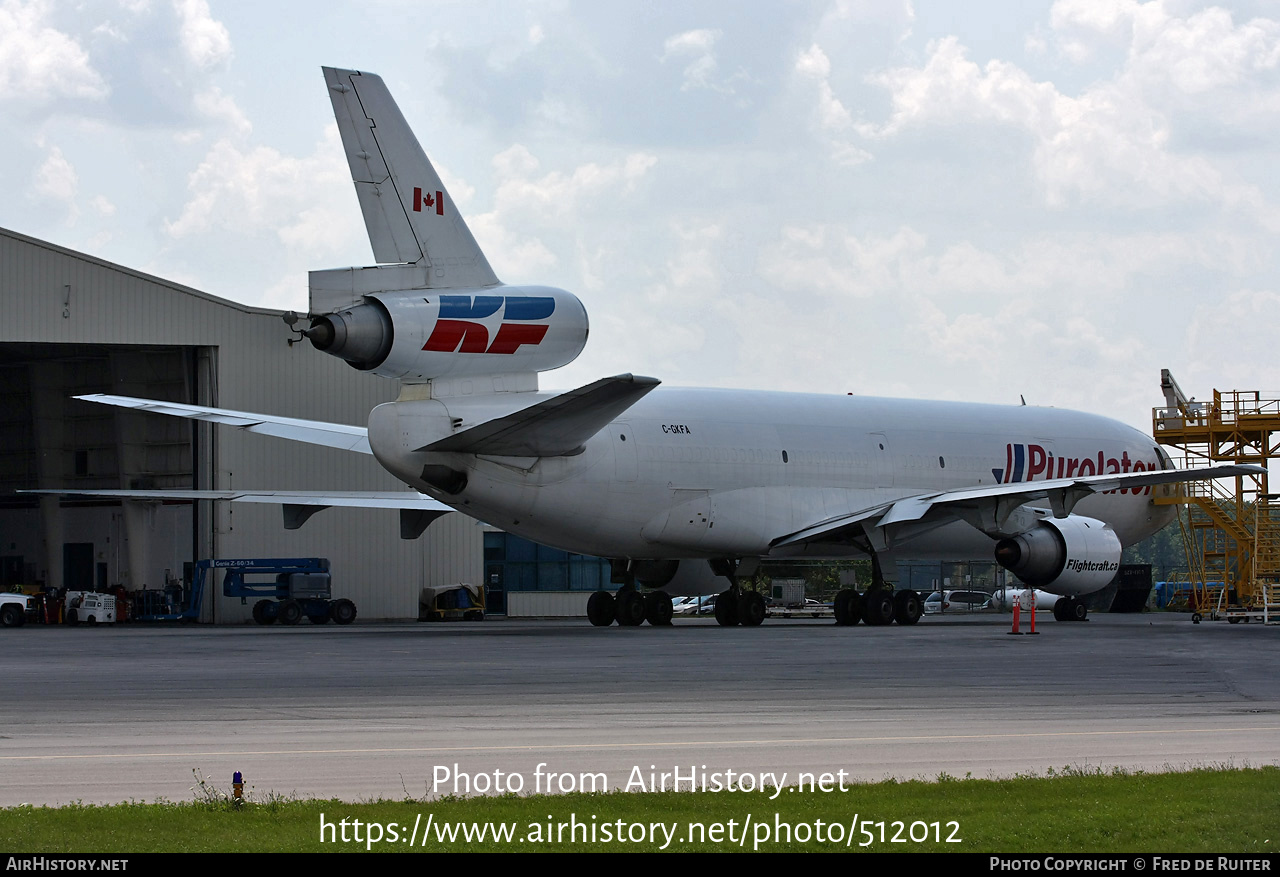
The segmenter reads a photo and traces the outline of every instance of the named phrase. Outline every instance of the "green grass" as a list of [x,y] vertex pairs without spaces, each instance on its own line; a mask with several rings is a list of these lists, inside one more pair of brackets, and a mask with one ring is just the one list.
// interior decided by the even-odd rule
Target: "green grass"
[[[871,826],[873,851],[1245,853],[1272,852],[1280,845],[1280,767],[1253,769],[1203,769],[1173,774],[1069,769],[1046,776],[993,780],[941,777],[935,782],[911,781],[853,785],[844,792],[784,792],[771,802],[767,793],[624,793],[396,801],[343,802],[254,795],[237,807],[224,792],[197,778],[195,801],[0,809],[0,848],[10,852],[69,853],[137,853],[155,851],[365,851],[367,844],[354,842],[354,820],[361,820],[361,838],[367,835],[366,823],[399,824],[406,835],[418,822],[515,822],[517,835],[527,842],[420,843],[412,851],[656,850],[663,842],[595,843],[554,839],[555,825],[576,816],[578,823],[595,824],[599,839],[605,822],[677,824],[667,850],[750,850],[760,838],[761,822],[772,832],[776,819],[792,823],[841,823],[844,833],[851,821],[884,823],[887,837],[895,831],[894,821],[928,823],[929,842],[881,843],[879,826]],[[735,822],[734,840],[689,839],[688,823],[722,823]],[[793,836],[790,842],[764,841],[760,850],[845,849],[845,842],[800,842]],[[348,842],[320,843],[320,814],[333,825],[348,819]],[[409,852],[409,843],[384,841],[371,847],[376,851]],[[935,821],[945,839],[957,821],[959,843],[935,842]],[[754,824],[741,848],[736,840],[748,813]],[[867,838],[858,833],[851,849]]]

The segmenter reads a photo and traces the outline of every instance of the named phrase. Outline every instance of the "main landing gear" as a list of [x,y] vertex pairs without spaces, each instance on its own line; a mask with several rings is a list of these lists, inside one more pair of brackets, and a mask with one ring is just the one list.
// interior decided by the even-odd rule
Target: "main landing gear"
[[589,597],[587,608],[588,619],[595,626],[609,626],[616,620],[620,626],[627,627],[639,626],[647,621],[651,626],[670,626],[673,615],[673,608],[671,596],[662,590],[641,594],[634,585],[628,584],[619,589],[616,595],[606,591],[596,591]]
[[1053,613],[1056,621],[1086,621],[1088,613],[1088,608],[1081,600],[1075,597],[1061,597],[1054,605]]
[[836,594],[833,606],[837,626],[852,626],[861,621],[870,626],[885,626],[895,622],[904,626],[917,624],[923,614],[923,601],[918,592],[911,589],[891,590],[887,587],[882,574],[878,557],[872,553],[872,585],[864,593],[851,589],[843,589]]
[[873,587],[863,594],[848,588],[838,592],[834,601],[834,612],[837,626],[852,626],[861,621],[870,626],[882,626],[896,622],[900,625],[915,625],[923,615],[923,603],[918,593],[909,589],[891,592],[886,589]]

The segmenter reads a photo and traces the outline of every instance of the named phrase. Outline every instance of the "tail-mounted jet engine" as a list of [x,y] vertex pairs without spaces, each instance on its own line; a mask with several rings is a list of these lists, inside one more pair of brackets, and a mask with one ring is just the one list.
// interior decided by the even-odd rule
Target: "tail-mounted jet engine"
[[1109,584],[1117,572],[1123,548],[1116,534],[1101,521],[1072,514],[1065,518],[1045,518],[1032,529],[1019,535],[1001,540],[996,546],[995,557],[998,563],[1028,585],[1063,595],[1076,595],[1094,592]]
[[410,383],[448,377],[537,372],[558,368],[574,360],[584,348],[588,334],[587,312],[576,295],[550,287],[498,287],[480,289],[440,291],[429,289],[366,293],[361,301],[314,318],[305,333],[315,348],[343,359],[356,368]]

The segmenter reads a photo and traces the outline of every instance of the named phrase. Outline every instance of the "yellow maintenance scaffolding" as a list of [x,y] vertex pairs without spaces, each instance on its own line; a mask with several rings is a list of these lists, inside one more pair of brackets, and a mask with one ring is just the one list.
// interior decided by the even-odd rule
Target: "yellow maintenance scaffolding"
[[[1188,603],[1191,610],[1233,622],[1256,617],[1280,622],[1280,502],[1269,490],[1266,474],[1188,483],[1182,490],[1155,497],[1156,504],[1180,504],[1179,520],[1188,562]],[[1225,463],[1252,463],[1266,467],[1280,456],[1280,394],[1264,394],[1257,391],[1213,391],[1211,402],[1187,399],[1166,369],[1161,378],[1167,406],[1153,410],[1153,434],[1157,442],[1169,448],[1174,461],[1185,467]]]

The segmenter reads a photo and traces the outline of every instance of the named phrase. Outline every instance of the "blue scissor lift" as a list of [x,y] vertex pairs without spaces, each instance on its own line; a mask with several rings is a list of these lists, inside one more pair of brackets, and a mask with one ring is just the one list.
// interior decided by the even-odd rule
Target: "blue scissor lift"
[[[257,623],[265,625],[279,622],[284,625],[296,625],[305,615],[312,623],[323,624],[331,620],[338,624],[348,624],[355,620],[357,612],[355,604],[347,599],[332,600],[329,561],[323,558],[276,559],[210,559],[196,562],[194,593],[201,594],[210,569],[224,570],[223,591],[224,596],[240,597],[243,605],[251,597],[259,598],[253,607],[252,614]],[[269,581],[249,581],[248,576],[270,576]]]

